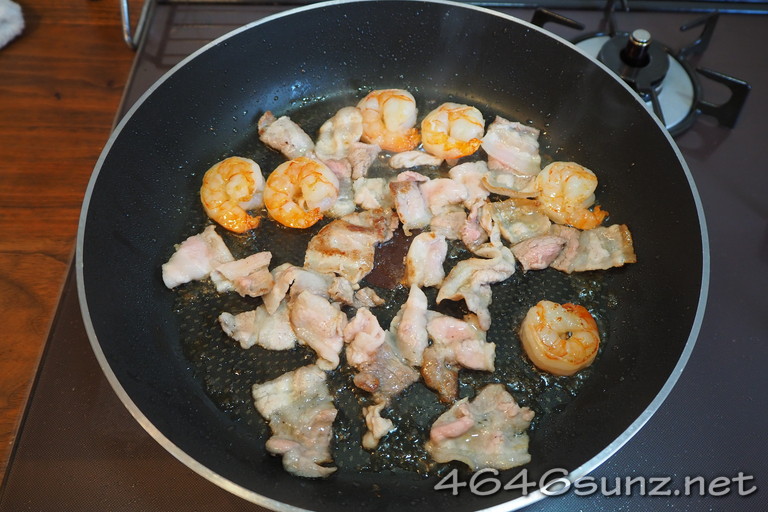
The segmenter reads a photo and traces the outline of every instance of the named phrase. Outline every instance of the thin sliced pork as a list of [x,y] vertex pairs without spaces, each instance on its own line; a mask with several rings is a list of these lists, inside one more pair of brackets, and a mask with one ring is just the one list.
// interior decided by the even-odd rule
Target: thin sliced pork
[[370,429],[363,437],[363,447],[371,451],[377,446],[381,437],[390,431],[394,426],[391,421],[381,417],[381,410],[396,396],[418,379],[419,373],[404,362],[395,344],[391,333],[382,329],[374,315],[366,308],[360,308],[344,330],[344,339],[347,344],[346,353],[347,361],[359,371],[354,378],[354,385],[372,394],[374,404],[365,410],[366,422]]
[[162,265],[162,276],[164,284],[169,288],[173,288],[182,284],[207,278],[214,269],[225,263],[234,261],[234,258],[222,239],[216,231],[214,225],[210,225],[201,233],[190,237],[177,246],[176,250],[167,263]]
[[334,406],[327,385],[325,372],[314,365],[309,365],[283,375],[271,381],[253,385],[252,394],[256,408],[263,417],[268,420],[272,434],[266,444],[267,449],[270,453],[281,455],[284,468],[289,472],[298,476],[313,478],[325,477],[334,472],[337,468],[320,465],[332,461],[330,446],[332,438],[332,426],[338,411]]
[[227,312],[222,313],[218,319],[225,333],[234,340],[239,342],[242,348],[247,349],[255,345],[271,350],[287,350],[295,347],[297,339],[290,322],[287,305],[283,302],[274,314],[269,314],[263,304],[255,309],[234,315]]
[[434,287],[439,287],[445,276],[443,266],[448,250],[448,246],[445,237],[433,232],[423,232],[413,238],[406,256],[406,265],[404,282],[405,286]]
[[566,243],[566,239],[558,236],[548,235],[544,235],[528,239],[515,245],[511,249],[516,258],[521,264],[524,271],[533,270],[539,270],[547,268],[557,259]]
[[436,299],[439,304],[444,299],[453,300],[464,300],[469,310],[477,314],[480,326],[484,330],[489,330],[491,323],[491,317],[488,308],[492,301],[491,284],[503,281],[510,277],[515,271],[515,260],[511,251],[505,246],[492,246],[488,243],[483,250],[484,258],[471,258],[458,262],[444,279]]
[[314,151],[314,142],[299,125],[294,122],[287,116],[276,118],[270,111],[266,111],[258,121],[257,125],[260,140],[270,147],[281,152],[284,156],[290,160],[303,156],[307,156]]
[[212,271],[210,276],[218,292],[222,293],[231,291],[235,291],[242,296],[259,297],[271,290],[274,280],[268,268],[272,255],[270,251],[266,251],[253,254],[245,258],[221,264]]
[[516,174],[530,177],[539,173],[541,169],[541,162],[538,139],[540,133],[538,129],[516,122],[511,122],[499,116],[489,125],[481,146],[489,156],[489,165],[495,161],[497,167],[502,167]]
[[373,269],[375,250],[377,244],[390,240],[398,224],[397,218],[391,211],[377,210],[369,210],[362,212],[354,213],[333,221],[322,228],[309,242],[305,256],[305,267],[326,274],[337,274],[356,284]]
[[390,324],[390,331],[395,337],[395,343],[405,362],[413,366],[421,366],[424,352],[429,342],[427,330],[428,303],[426,295],[417,285],[411,285],[408,298]]
[[494,371],[496,344],[486,342],[486,333],[478,326],[477,317],[470,315],[463,320],[433,312],[430,313],[426,331],[433,342],[424,352],[421,372],[426,385],[437,392],[442,402],[450,403],[458,399],[458,374],[461,367],[482,371]]
[[490,384],[482,389],[472,402],[465,398],[456,403],[436,420],[432,426],[426,448],[434,460],[438,462],[460,461],[468,465],[473,471],[485,468],[504,470],[528,463],[531,459],[528,449],[529,439],[527,432],[535,413],[527,407],[520,407],[502,384]]
[[615,267],[619,267],[629,263],[635,263],[637,259],[634,251],[632,236],[627,226],[621,225],[602,226],[583,231],[568,226],[552,225],[552,234],[566,240],[565,247],[557,258],[550,266],[558,270],[568,273],[595,270],[604,270]]
[[336,368],[339,363],[339,356],[344,343],[343,332],[347,322],[347,318],[337,305],[306,290],[291,299],[289,306],[290,323],[299,342],[312,348],[318,354],[317,366],[324,370],[330,370]]

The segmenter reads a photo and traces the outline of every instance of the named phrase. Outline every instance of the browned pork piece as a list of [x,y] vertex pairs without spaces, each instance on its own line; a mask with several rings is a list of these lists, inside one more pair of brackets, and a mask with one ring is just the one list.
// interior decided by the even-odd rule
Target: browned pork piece
[[439,287],[445,276],[443,264],[447,254],[448,246],[444,236],[431,232],[422,232],[412,240],[407,253],[404,283],[407,287],[414,285],[421,287]]
[[222,293],[231,291],[235,291],[242,296],[258,297],[268,292],[272,287],[274,283],[272,276],[268,269],[272,256],[270,251],[266,251],[253,254],[243,259],[221,264],[212,271],[210,276],[218,292]]
[[324,226],[309,242],[305,256],[305,267],[321,273],[341,275],[353,284],[357,283],[373,269],[375,246],[392,238],[394,231],[398,225],[397,217],[390,211],[380,210],[369,210],[347,215]]
[[527,430],[535,413],[527,407],[520,407],[502,384],[491,384],[482,389],[471,402],[466,398],[459,401],[437,419],[432,426],[426,448],[434,460],[441,463],[456,460],[466,463],[473,471],[485,468],[504,470],[528,463],[531,459],[528,449],[529,440]]
[[354,378],[355,385],[373,395],[374,404],[364,409],[365,420],[369,430],[365,433],[362,441],[364,449],[374,450],[380,439],[394,428],[392,421],[381,416],[382,409],[386,407],[390,400],[417,380],[419,376],[418,372],[404,362],[395,344],[391,333],[382,329],[374,315],[366,308],[360,308],[344,330],[344,338],[347,345],[346,352],[347,362],[359,371]]
[[314,151],[314,143],[299,125],[294,122],[287,116],[276,118],[270,111],[266,111],[258,121],[257,125],[260,139],[265,144],[270,147],[281,152],[289,160],[304,156]]
[[634,251],[631,233],[626,225],[614,225],[581,231],[571,227],[557,225],[553,225],[551,233],[566,240],[566,244],[559,256],[550,266],[558,270],[568,273],[595,270],[604,270],[614,267],[619,267],[629,263],[635,263],[637,259]]
[[233,261],[234,258],[222,239],[215,230],[215,226],[210,225],[201,233],[190,237],[177,246],[176,250],[167,263],[162,265],[162,277],[165,285],[169,288],[173,288],[182,284],[196,280],[206,279],[215,268],[225,263]]
[[218,318],[224,332],[233,339],[239,342],[242,348],[246,349],[256,345],[272,350],[285,350],[293,348],[296,343],[296,337],[293,331],[288,313],[288,308],[285,302],[282,302],[274,314],[269,314],[263,304],[255,309],[234,315],[227,312],[222,313]]
[[255,384],[252,388],[252,395],[257,409],[262,416],[269,421],[272,435],[265,445],[270,453],[281,455],[284,468],[289,472],[302,477],[326,477],[337,469],[320,465],[332,461],[330,446],[332,435],[332,425],[338,412],[334,406],[326,382],[326,373],[314,365],[309,365],[283,375],[271,381],[260,384]]
[[511,251],[506,246],[492,246],[488,243],[482,250],[484,258],[471,258],[458,262],[451,270],[441,286],[436,299],[439,304],[444,299],[453,300],[464,300],[469,310],[477,314],[479,324],[483,330],[489,330],[491,323],[491,317],[488,308],[492,301],[491,284],[503,281],[510,277],[515,271],[515,260]]
[[477,324],[477,318],[470,314],[463,320],[430,311],[427,326],[427,333],[434,343],[423,351],[423,359],[421,372],[427,387],[437,391],[442,402],[450,403],[458,398],[458,374],[461,367],[484,371],[494,371],[495,351],[495,344],[486,342],[486,334]]

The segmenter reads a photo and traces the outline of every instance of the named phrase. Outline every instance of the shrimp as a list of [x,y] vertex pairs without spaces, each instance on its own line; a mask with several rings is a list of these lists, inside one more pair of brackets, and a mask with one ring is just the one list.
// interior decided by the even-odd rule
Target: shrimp
[[560,224],[567,224],[577,228],[585,230],[595,228],[607,217],[608,213],[597,206],[592,210],[588,210],[595,200],[594,192],[598,183],[597,178],[592,171],[574,162],[553,162],[544,168],[536,177],[534,181],[534,187],[541,205],[541,211],[553,221]]
[[413,149],[420,143],[420,135],[416,126],[417,111],[415,99],[409,92],[401,89],[385,89],[372,91],[356,105],[363,115],[363,132],[361,141],[378,145],[382,150],[396,152],[408,151]]
[[323,163],[306,157],[300,157],[283,163],[272,172],[267,179],[264,194],[264,202],[271,217],[285,226],[296,228],[306,228],[312,226],[323,217],[323,213],[334,205],[339,193],[339,181],[332,171]]
[[449,102],[441,105],[426,116],[421,125],[422,143],[424,150],[433,155],[445,159],[454,159],[473,154],[481,145],[484,132],[485,122],[481,112],[474,107]]
[[520,335],[524,349],[534,365],[543,370],[556,375],[569,376],[592,364],[597,354],[600,341],[597,325],[591,314],[582,306],[569,303],[561,305],[550,301],[542,300],[529,310],[521,325]]
[[238,233],[242,233],[259,226],[260,217],[251,216],[248,211],[263,206],[262,194],[264,187],[264,180],[259,165],[251,159],[239,157],[231,157],[215,164],[205,173],[200,191],[201,202],[207,215],[213,220],[228,230]]

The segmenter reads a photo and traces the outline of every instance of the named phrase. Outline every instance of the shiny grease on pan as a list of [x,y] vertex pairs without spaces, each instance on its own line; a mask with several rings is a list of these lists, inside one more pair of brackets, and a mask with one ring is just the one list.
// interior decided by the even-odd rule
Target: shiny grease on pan
[[[613,349],[609,312],[618,306],[615,296],[607,291],[605,272],[586,272],[570,275],[551,269],[524,273],[519,269],[505,282],[493,285],[493,300],[490,310],[493,321],[487,340],[496,343],[495,371],[491,373],[462,369],[459,375],[459,397],[472,396],[487,383],[504,383],[521,406],[529,406],[537,413],[529,430],[531,458],[537,459],[537,443],[555,434],[538,427],[550,415],[563,413],[593,372],[600,371],[600,354],[594,364],[571,377],[559,377],[536,369],[525,356],[517,331],[528,309],[542,299],[582,304],[595,316],[602,338],[600,352]],[[262,301],[233,294],[219,294],[208,280],[189,283],[174,298],[174,309],[179,325],[181,347],[195,379],[214,404],[230,418],[239,435],[257,438],[262,446],[272,433],[253,405],[251,385],[267,381],[314,361],[315,353],[304,345],[288,351],[270,351],[257,346],[244,350],[223,332],[216,317],[225,310],[234,314],[255,308]],[[401,394],[384,412],[397,427],[383,438],[374,452],[364,451],[361,441],[365,426],[361,408],[372,403],[371,395],[353,385],[354,370],[345,364],[342,350],[342,365],[328,373],[328,385],[339,413],[334,424],[333,459],[340,471],[375,471],[398,468],[427,476],[440,474],[453,467],[467,469],[462,463],[437,464],[431,461],[424,447],[432,422],[448,408],[420,380]],[[273,252],[272,268],[286,261],[302,267],[307,243],[330,219],[325,219],[308,229],[296,230],[282,226],[265,216],[259,228],[241,235],[217,228],[236,259],[265,249]],[[408,290],[398,284],[403,258],[411,240],[398,229],[393,239],[376,250],[376,268],[360,284],[371,286],[387,302],[371,310],[385,329],[407,298]],[[320,125],[342,107],[355,104],[367,92],[362,90],[332,98],[304,99],[292,110],[275,115],[288,115],[314,138]],[[256,132],[256,113],[252,132],[230,142],[219,155],[211,155],[211,164],[233,154],[251,158],[261,165],[265,177],[285,159],[262,143]],[[412,89],[421,116],[446,100],[477,106],[489,123],[497,115],[524,122],[511,112],[497,112],[477,99],[425,93]],[[436,289],[426,288],[430,309],[459,317],[468,312],[462,303],[448,301],[435,305]],[[201,231],[209,222],[196,200],[181,240]],[[472,256],[460,242],[452,242],[446,260],[446,273],[458,261]],[[542,168],[548,162],[546,130],[541,131]],[[368,175],[386,172],[386,160],[381,156]]]

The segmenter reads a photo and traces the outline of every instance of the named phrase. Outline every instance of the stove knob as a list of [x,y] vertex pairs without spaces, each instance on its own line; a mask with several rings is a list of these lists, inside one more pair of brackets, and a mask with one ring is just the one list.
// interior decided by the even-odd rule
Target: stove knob
[[621,52],[621,60],[628,65],[638,67],[646,66],[649,62],[648,49],[651,43],[651,35],[647,30],[641,29],[635,29],[630,35],[626,46]]

